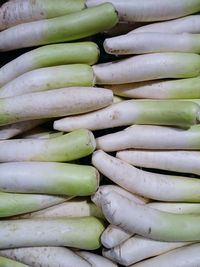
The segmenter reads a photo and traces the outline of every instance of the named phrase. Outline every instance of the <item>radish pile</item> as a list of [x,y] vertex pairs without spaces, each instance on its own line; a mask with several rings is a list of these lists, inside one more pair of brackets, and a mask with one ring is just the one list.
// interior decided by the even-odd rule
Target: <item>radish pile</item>
[[[119,266],[142,267],[187,267],[200,266],[200,159],[200,106],[200,0],[174,0],[172,4],[166,0],[109,0],[63,0],[59,1],[45,0],[9,0],[0,6],[0,51],[2,55],[7,51],[25,48],[29,49],[0,68],[0,266],[5,267],[90,267],[112,267]],[[99,36],[103,43],[103,51],[98,47],[102,45],[97,41]]]

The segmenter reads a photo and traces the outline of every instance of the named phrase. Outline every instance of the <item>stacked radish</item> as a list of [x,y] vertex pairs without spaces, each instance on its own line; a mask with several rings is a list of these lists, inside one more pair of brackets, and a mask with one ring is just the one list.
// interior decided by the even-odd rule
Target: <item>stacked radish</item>
[[95,193],[99,186],[100,179],[98,170],[92,166],[88,160],[86,165],[83,158],[90,156],[97,146],[93,133],[86,129],[80,129],[67,133],[52,130],[52,120],[64,116],[82,114],[108,106],[113,103],[113,94],[111,90],[103,88],[95,88],[95,76],[91,66],[97,62],[99,57],[99,48],[93,41],[79,41],[71,43],[59,43],[67,41],[77,40],[111,28],[115,25],[118,19],[115,9],[110,3],[103,4],[93,8],[86,8],[84,0],[70,1],[50,1],[42,0],[36,1],[12,0],[5,3],[0,9],[0,52],[26,47],[43,46],[35,48],[11,61],[0,69],[0,207],[0,266],[51,266],[74,267],[79,266],[90,267],[96,260],[99,265],[116,266],[112,261],[91,252],[80,251],[80,249],[92,251],[100,247],[100,237],[105,227],[105,219],[101,209],[91,202],[90,196]]
[[[200,12],[200,0],[174,0],[172,4],[165,0],[135,0],[131,1],[113,0],[109,1],[97,0],[63,0],[58,2],[50,0],[10,0],[0,7],[0,52],[8,51],[28,47],[36,47],[0,68],[0,244],[0,265],[8,266],[59,267],[77,266],[114,267],[119,263],[125,266],[159,266],[188,267],[200,264],[199,250],[200,232],[200,182],[198,178],[200,171],[199,163],[200,111],[199,105],[200,57],[200,16],[196,13]],[[118,57],[116,61],[98,64],[99,48],[93,41],[79,40],[101,32],[105,32],[104,48],[107,53]],[[89,251],[100,248],[101,243],[104,247],[101,256]],[[106,134],[99,134],[94,131],[106,129]],[[105,183],[105,176],[111,181]],[[103,177],[100,185],[100,172]],[[116,127],[123,127],[119,131]]]

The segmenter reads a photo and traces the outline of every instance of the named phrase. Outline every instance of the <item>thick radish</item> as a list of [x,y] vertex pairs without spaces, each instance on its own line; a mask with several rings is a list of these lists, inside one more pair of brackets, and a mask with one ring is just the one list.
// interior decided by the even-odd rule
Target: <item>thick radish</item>
[[132,165],[140,167],[151,168],[171,171],[187,173],[192,173],[200,175],[200,151],[165,151],[135,150],[125,150],[117,152],[117,157],[126,162]]
[[18,96],[9,97],[0,99],[0,125],[4,125],[14,123],[21,121],[54,117],[66,116],[70,115],[83,113],[91,111],[105,107],[112,103],[113,99],[113,95],[111,90],[99,88],[89,87],[67,87],[69,88],[64,88],[46,91],[42,92],[38,92],[30,93]]
[[138,21],[147,21],[145,22],[154,21],[169,20],[175,18],[182,17],[190,14],[195,13],[200,11],[200,4],[199,0],[190,0],[189,2],[186,0],[176,0],[172,3],[167,0],[158,1],[160,0],[132,0],[134,1],[126,0],[111,0],[107,1],[103,0],[87,0],[85,4],[89,7],[97,5],[106,2],[112,3],[115,7],[119,14],[120,20],[125,21],[131,22]]
[[63,16],[50,19],[37,21],[21,24],[0,32],[0,51],[7,51],[14,50],[19,48],[36,46],[44,44],[48,44],[81,39],[82,38],[87,37],[111,28],[118,22],[118,17],[113,5],[109,3],[105,3],[96,7],[89,8],[82,11],[70,14]]
[[190,101],[171,101],[163,100],[159,101],[153,100],[146,100],[142,101],[134,100],[121,101],[123,102],[115,103],[105,108],[97,111],[86,114],[75,116],[68,117],[58,120],[54,121],[54,129],[61,131],[70,131],[81,128],[86,128],[92,130],[104,129],[113,127],[130,125],[135,124],[145,124],[166,125],[170,125],[188,127],[191,125],[196,124],[199,119],[199,105]]
[[136,235],[131,238],[127,240],[123,243],[111,249],[107,250],[103,249],[103,255],[108,258],[124,266],[128,266],[134,263],[141,261],[145,259],[165,253],[174,249],[188,245],[188,242],[165,242],[153,240]]
[[9,139],[17,135],[21,134],[38,126],[47,121],[42,119],[40,120],[33,120],[20,122],[3,126],[0,127],[0,140],[4,140]]
[[70,161],[84,157],[90,155],[95,149],[96,145],[93,133],[85,129],[80,129],[58,137],[47,139],[20,139],[4,140],[0,141],[0,162],[5,162],[28,161],[36,161],[63,162]]
[[65,163],[35,162],[18,162],[14,163],[13,162],[9,163],[0,163],[0,190],[6,192],[34,193],[45,194],[65,195],[70,196],[88,196],[94,193],[97,189],[99,185],[99,174],[96,169],[91,166]]
[[119,95],[119,96],[131,98],[154,99],[185,99],[200,98],[200,76],[197,77],[185,79],[169,80],[149,81],[132,83],[128,84],[112,85],[105,85],[105,88],[111,89],[115,95]]
[[[8,249],[0,250],[0,255],[2,255],[12,259],[15,260],[28,264],[33,267],[61,267],[59,266],[66,267],[91,267],[91,265],[86,261],[80,257],[71,250],[67,248],[61,247],[29,247],[31,248],[26,248]],[[14,267],[13,264],[12,267]],[[10,267],[12,266],[7,266]]]
[[102,197],[102,205],[103,211],[105,216],[109,222],[115,225],[120,225],[123,229],[127,231],[136,233],[147,238],[160,241],[171,242],[192,242],[200,240],[200,227],[199,223],[200,219],[199,215],[183,214],[177,214],[159,211],[151,208],[146,205],[141,205],[129,200],[115,192],[111,192]]
[[169,252],[159,256],[146,260],[130,266],[131,267],[166,267],[170,266],[177,267],[191,267],[198,266],[200,261],[199,251],[200,249],[200,244],[198,243],[196,244],[192,244],[192,245],[179,248],[173,250]]
[[23,23],[33,21],[56,17],[79,11],[85,8],[85,0],[60,0],[57,3],[53,0],[37,0],[33,1],[29,0],[10,0],[3,4],[0,9],[0,30],[3,30],[12,26]]
[[92,250],[96,249],[100,247],[100,236],[104,229],[103,223],[98,219],[94,217],[83,217],[81,218],[72,218],[68,219],[64,218],[48,219],[32,219],[10,220],[4,220],[0,221],[0,249],[12,248],[37,246],[66,246],[78,248],[83,249]]
[[128,34],[106,39],[104,42],[104,48],[108,54],[113,54],[117,55],[138,54],[154,53],[163,52],[179,52],[200,53],[200,34],[180,33],[181,34],[166,33],[162,33],[140,32],[133,34]]
[[95,254],[87,251],[76,251],[77,256],[78,255],[90,263],[92,267],[100,267],[104,266],[109,267],[115,267],[119,266],[115,263],[104,257],[100,255]]
[[160,79],[165,78],[189,78],[198,76],[200,73],[200,55],[191,53],[179,53],[167,52],[165,53],[156,53],[143,55],[139,55],[135,56],[115,62],[104,63],[98,64],[93,66],[94,73],[96,76],[96,84],[119,84]]
[[11,81],[17,77],[27,72],[31,71],[35,69],[47,67],[54,66],[69,64],[87,64],[92,65],[98,61],[99,53],[99,48],[95,43],[91,42],[78,42],[76,43],[54,44],[40,47],[23,54],[0,68],[0,87]]
[[71,217],[80,217],[93,216],[101,219],[105,219],[100,208],[90,201],[86,199],[76,198],[74,198],[74,199],[48,208],[20,216],[20,218],[46,218]]
[[22,263],[9,259],[10,258],[0,256],[0,265],[3,267],[12,267],[10,266],[15,267],[31,267],[31,265],[26,265]]
[[129,32],[129,34],[141,32],[153,32],[172,33],[186,33],[184,32],[191,33],[200,33],[200,15],[190,15],[192,16],[188,16],[181,18],[168,21],[155,23],[146,25],[133,30],[134,31]]
[[27,93],[31,93],[35,92],[68,87],[85,86],[87,87],[94,86],[95,80],[92,69],[91,67],[85,64],[74,64],[70,65],[65,65],[53,67],[43,68],[31,71],[24,74],[11,81],[5,85],[0,88],[0,98],[22,95]]
[[[122,187],[129,191],[142,196],[152,199],[164,201],[179,202],[199,202],[200,198],[200,183],[199,179],[182,176],[178,176],[162,174],[148,172],[136,168],[121,160],[107,154],[100,150],[94,153],[92,158],[92,162],[95,167],[103,174],[114,182],[118,184]],[[104,196],[102,194],[101,200]]]
[[119,186],[115,185],[111,185],[109,184],[107,185],[101,185],[98,189],[92,197],[91,195],[91,199],[95,204],[96,206],[101,207],[101,199],[102,195],[107,194],[109,192],[114,191],[131,200],[137,202],[135,203],[144,204],[148,203],[148,200],[142,197],[135,194],[131,193],[124,189]]
[[33,194],[20,194],[12,193],[0,192],[0,217],[7,217],[26,213],[36,211],[47,208],[60,203],[67,201],[71,197],[67,198],[54,196],[43,195]]
[[[106,230],[102,233],[101,238],[101,242],[104,247],[109,248],[113,248],[119,245],[130,238],[133,234],[126,231],[121,228],[111,224],[105,229]],[[104,255],[107,257],[107,256],[105,253]]]
[[[198,125],[192,126],[191,128],[187,129],[182,128],[182,129],[170,127],[157,126],[145,125],[134,125],[123,130],[112,134],[110,134],[100,137],[96,139],[97,147],[105,151],[117,151],[132,148],[141,149],[172,150],[199,150],[200,148],[199,137],[200,139],[200,126]],[[180,164],[177,160],[173,164]],[[189,165],[191,161],[187,163]],[[191,164],[195,164],[194,162]],[[189,160],[189,158],[186,159]]]

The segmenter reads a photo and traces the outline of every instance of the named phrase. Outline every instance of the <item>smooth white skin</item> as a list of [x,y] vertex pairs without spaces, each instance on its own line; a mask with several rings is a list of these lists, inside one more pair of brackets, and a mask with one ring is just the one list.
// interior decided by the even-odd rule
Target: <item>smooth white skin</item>
[[[129,191],[148,198],[158,200],[166,201],[193,202],[197,202],[199,197],[200,184],[198,179],[180,176],[176,176],[153,173],[141,170],[136,168],[121,160],[109,155],[102,151],[99,150],[93,153],[92,161],[93,165],[104,175],[110,179],[117,184]],[[101,198],[105,197],[102,194]]]
[[[134,234],[132,233],[130,233],[114,225],[110,224],[105,230],[102,234],[101,237],[101,242],[104,247],[109,248],[113,248],[119,245],[128,239]],[[107,255],[105,254],[103,255],[107,257]],[[110,258],[109,256],[108,258]]]
[[[16,78],[0,88],[0,98],[10,97],[30,93],[41,91],[44,91],[61,88],[68,87],[69,83],[75,82],[75,79],[79,79],[80,86],[86,84],[86,79],[89,87],[89,80],[92,86],[96,82],[91,80],[90,79],[91,73],[89,73],[89,67],[85,64],[68,64],[70,65],[52,66],[54,67],[41,68],[28,72]],[[84,79],[81,73],[79,76],[76,72],[80,71],[82,70],[84,74]]]
[[147,206],[155,209],[163,211],[168,212],[179,214],[200,214],[200,204],[198,203],[174,203],[156,202],[150,202],[152,203],[148,203]]
[[29,131],[28,131],[21,135],[21,138],[30,139],[48,139],[56,137],[58,137],[64,134],[64,132],[60,132],[47,129],[41,127],[37,127],[33,129],[32,129]]
[[95,65],[93,67],[94,74],[96,75],[96,83],[100,85],[103,84],[119,84],[135,82],[152,80],[156,80],[166,78],[186,78],[195,77],[199,75],[200,62],[200,56],[196,54],[188,53],[177,53],[168,52],[164,53],[157,53],[142,55],[133,56],[116,62],[103,63]]
[[20,218],[51,218],[66,217],[70,218],[71,217],[76,217],[95,216],[100,218],[104,217],[100,209],[88,200],[87,199],[77,198],[73,198],[75,199],[56,205],[52,206],[52,207],[41,210],[37,212],[34,212],[20,216]]
[[57,89],[44,92],[38,92],[5,98],[1,99],[4,101],[3,112],[5,115],[10,114],[11,117],[11,121],[4,123],[7,124],[13,123],[15,122],[36,119],[64,116],[83,113],[99,109],[104,107],[112,103],[113,99],[113,95],[111,90],[101,88],[87,87],[69,87],[67,88]]
[[129,125],[133,124],[133,121],[138,119],[141,113],[138,108],[132,101],[122,101],[111,105],[105,108],[99,110],[95,112],[90,112],[90,113],[77,116],[72,116],[61,119],[54,121],[54,126],[53,126],[55,130],[64,131],[73,131],[74,129],[85,128],[92,130],[104,129],[110,127],[115,127],[121,125]]
[[177,19],[168,21],[155,23],[146,25],[133,30],[134,31],[129,32],[129,34],[131,34],[141,32],[153,32],[172,33],[185,33],[183,32],[192,33],[200,33],[200,15],[190,15],[192,16],[188,16],[181,18]]
[[135,150],[126,150],[117,152],[116,157],[132,165],[141,167],[158,169],[179,172],[188,173],[192,173],[200,175],[200,151],[171,151],[173,150],[167,151],[161,151],[139,150],[133,149]]
[[97,144],[97,148],[101,149],[105,151],[118,151],[131,148],[146,149],[161,149],[161,150],[165,149],[170,150],[179,149],[183,150],[190,149],[194,149],[195,147],[191,142],[193,134],[195,138],[195,133],[188,130],[170,127],[159,126],[143,125],[133,125],[121,131],[103,136],[96,139]]
[[200,35],[198,34],[183,33],[179,34],[167,33],[162,33],[140,32],[142,33],[128,34],[106,39],[104,42],[104,48],[107,53],[119,55],[134,54],[156,53],[159,52],[181,52],[200,53]]
[[180,248],[173,250],[169,252],[153,258],[141,262],[130,266],[131,267],[167,267],[171,266],[176,267],[195,267],[199,266],[200,258],[200,254],[199,252],[200,248],[200,244],[199,243],[195,244],[194,244]]
[[0,250],[0,255],[2,255],[15,260],[28,264],[33,267],[67,267],[87,267],[91,266],[90,264],[81,257],[80,257],[70,249],[62,247],[31,247],[29,248],[18,248],[14,249]]
[[15,136],[23,133],[34,128],[39,125],[40,125],[47,121],[42,119],[40,120],[35,120],[20,122],[3,126],[0,127],[0,140],[4,140],[9,139]]
[[49,24],[48,19],[44,19],[44,20],[25,23],[14,26],[1,32],[0,33],[0,52],[8,51],[18,49],[16,48],[29,47],[40,45],[43,40],[46,32],[48,32],[49,28]]
[[[173,1],[173,3],[166,0],[158,1],[160,0],[142,0],[144,1],[137,0],[133,1],[127,0],[109,0],[115,7],[119,14],[120,20],[131,21],[154,21],[167,20],[172,19],[177,17],[181,17],[189,14],[198,12],[200,9],[198,5],[198,0],[190,0],[189,2],[186,0],[179,0]],[[86,4],[89,7],[103,3],[107,1],[103,0],[87,0]]]
[[165,253],[176,248],[177,248],[190,244],[189,242],[166,242],[158,241],[142,237],[138,235],[135,235],[127,240],[123,243],[109,250],[103,250],[103,254],[104,256],[125,266],[128,266],[134,263],[141,261],[145,259]]
[[91,196],[91,200],[99,207],[101,207],[101,199],[102,195],[107,194],[109,192],[114,191],[127,198],[135,202],[140,204],[144,204],[148,202],[148,200],[138,195],[131,193],[124,189],[119,186],[115,185],[101,185],[98,189],[96,193],[95,194]]
[[78,255],[90,263],[92,267],[104,267],[102,266],[109,267],[115,267],[119,266],[115,263],[104,257],[90,252],[84,251],[76,251],[77,256]]

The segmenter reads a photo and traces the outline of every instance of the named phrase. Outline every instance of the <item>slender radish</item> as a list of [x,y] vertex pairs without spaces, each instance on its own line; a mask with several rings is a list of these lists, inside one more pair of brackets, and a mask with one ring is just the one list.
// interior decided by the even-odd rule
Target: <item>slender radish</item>
[[103,255],[108,258],[124,266],[130,266],[130,265],[148,258],[162,254],[177,248],[185,246],[191,243],[186,242],[165,242],[153,240],[136,235],[135,235],[121,244],[120,245],[108,250],[103,249]]
[[[149,172],[138,169],[121,160],[107,154],[100,150],[94,153],[92,158],[92,162],[95,167],[104,175],[122,187],[129,191],[142,196],[152,199],[171,202],[199,202],[200,196],[200,183],[199,179],[182,176],[168,175]],[[102,194],[101,200],[104,196]]]
[[146,260],[130,266],[131,267],[161,267],[159,266],[166,267],[170,266],[177,267],[187,267],[198,266],[200,261],[199,251],[200,249],[200,244],[199,243],[195,244],[194,244],[180,248],[178,248],[162,255]]
[[77,256],[78,255],[90,263],[92,267],[100,267],[104,266],[109,267],[117,267],[118,265],[112,261],[100,255],[95,254],[87,251],[76,251]]
[[185,33],[183,32],[192,33],[200,33],[200,15],[192,15],[190,16],[186,16],[182,18],[172,20],[168,21],[155,23],[146,25],[133,30],[134,31],[129,32],[129,34],[141,32],[153,32],[172,33]]
[[12,26],[23,23],[33,21],[56,17],[79,11],[85,8],[85,0],[60,0],[57,3],[53,0],[37,0],[33,1],[29,0],[10,0],[3,4],[0,9],[0,30],[3,30]]
[[4,140],[9,139],[15,136],[23,133],[34,128],[39,125],[40,125],[47,121],[42,119],[40,120],[33,120],[20,122],[3,126],[0,127],[0,140]]
[[91,267],[91,265],[86,261],[80,257],[71,250],[67,248],[61,247],[32,247],[28,248],[24,248],[8,249],[0,250],[0,255],[2,255],[12,259],[15,260],[28,264],[33,267],[61,267],[59,266],[66,267]]
[[183,214],[177,214],[160,211],[151,208],[145,205],[141,205],[129,200],[115,192],[110,192],[102,197],[102,205],[104,214],[108,221],[113,224],[120,226],[127,231],[136,233],[144,237],[160,241],[171,242],[192,242],[200,240],[199,227],[200,229],[199,222],[200,220],[199,215]]
[[149,81],[132,83],[128,84],[112,85],[105,85],[105,88],[111,89],[115,95],[119,95],[119,96],[131,98],[154,99],[185,99],[200,98],[200,76],[197,77],[185,79],[169,80]]
[[171,33],[165,33],[140,32],[133,34],[127,34],[106,39],[104,42],[104,48],[107,53],[112,54],[118,55],[137,54],[155,53],[162,52],[179,52],[200,53],[200,34],[181,33],[177,34]]
[[88,196],[94,193],[97,189],[99,185],[99,174],[96,169],[91,166],[65,163],[35,162],[13,162],[9,163],[0,163],[0,190],[6,192],[34,193],[45,194],[65,195],[70,196]]
[[14,260],[9,259],[6,257],[4,257],[0,256],[0,265],[3,267],[11,267],[9,266],[16,267],[31,267],[30,265],[26,265],[22,263],[14,261]]
[[119,84],[135,82],[152,80],[156,80],[164,78],[190,78],[198,76],[200,73],[200,55],[191,53],[179,53],[168,52],[164,53],[157,53],[142,55],[133,56],[122,60],[107,63],[103,63],[95,65],[93,67],[94,74],[96,75],[96,84]]
[[5,85],[0,88],[0,98],[8,97],[26,94],[35,92],[68,87],[85,86],[87,87],[94,86],[95,80],[92,69],[91,67],[85,64],[73,64],[71,65],[65,65],[53,67],[43,68],[31,71],[24,74],[11,81]]
[[[96,139],[97,147],[105,151],[119,151],[125,149],[131,148],[144,149],[169,150],[199,150],[200,148],[199,137],[200,139],[200,126],[198,125],[192,126],[191,128],[187,129],[182,128],[182,129],[170,127],[157,126],[145,125],[134,125],[123,130],[112,134],[110,134],[100,137]],[[173,164],[179,164],[177,161]],[[188,165],[191,164],[189,160]]]
[[140,167],[151,168],[179,172],[188,173],[192,173],[200,175],[200,151],[166,151],[162,150],[160,151],[138,150],[125,150],[123,151],[119,151],[116,156],[122,160],[132,165]]
[[87,87],[67,87],[69,88],[64,88],[46,91],[42,92],[38,92],[30,93],[22,95],[10,97],[0,99],[0,125],[4,125],[14,123],[21,121],[54,117],[66,116],[70,115],[83,113],[102,108],[112,103],[113,99],[113,95],[111,90],[99,88]]
[[87,37],[111,28],[118,22],[118,17],[113,5],[109,3],[105,3],[96,7],[89,8],[78,12],[55,18],[37,21],[21,24],[0,32],[0,51],[7,51],[14,50],[19,48],[36,46],[46,44],[57,43],[61,42],[77,40],[82,38]]
[[87,199],[78,198],[74,198],[74,199],[53,206],[39,211],[26,214],[17,217],[20,218],[49,218],[68,217],[66,218],[73,217],[80,217],[93,216],[101,219],[105,219],[100,208],[93,203]]
[[135,124],[141,124],[170,125],[185,127],[195,124],[199,121],[199,105],[190,101],[176,101],[162,100],[158,101],[154,100],[142,100],[144,101],[133,100],[121,101],[123,102],[115,103],[105,108],[97,111],[86,114],[75,116],[68,117],[57,120],[54,123],[54,129],[61,131],[70,131],[81,128],[86,128],[92,130],[104,129],[113,127],[130,125]]
[[48,219],[37,219],[5,220],[0,221],[0,249],[37,246],[35,247],[48,246],[66,246],[78,248],[83,249],[92,250],[96,249],[100,247],[100,236],[104,229],[103,223],[98,219],[94,217],[83,217],[81,218],[72,218],[68,219],[64,218]]
[[131,1],[129,0],[87,0],[85,4],[89,7],[97,5],[105,2],[109,2],[113,4],[118,12],[121,20],[132,22],[137,21],[154,21],[169,20],[175,18],[182,17],[190,14],[195,13],[200,11],[200,4],[199,0],[190,0],[189,2],[186,0],[177,0],[173,1],[173,3],[166,0],[158,1],[160,0],[142,0],[144,1],[136,0]]
[[71,161],[77,159],[90,155],[95,149],[96,145],[93,133],[85,129],[79,129],[79,130],[57,137],[49,139],[20,139],[4,140],[0,141],[0,162],[33,161],[61,162]]
[[[133,234],[134,233],[129,233],[129,232],[124,230],[121,228],[111,224],[105,229],[106,230],[102,233],[101,238],[101,242],[104,247],[109,248],[113,248],[119,245],[130,238]],[[103,255],[107,257],[107,255],[105,254]],[[108,258],[110,258],[109,256]]]
[[23,54],[0,68],[0,87],[11,81],[17,77],[27,72],[40,68],[54,66],[70,64],[87,64],[92,65],[98,61],[99,53],[99,48],[95,43],[91,42],[76,42],[78,43],[73,43],[55,44],[43,46],[35,49]]
[[47,208],[60,203],[67,201],[70,197],[68,198],[53,196],[34,194],[18,194],[12,193],[0,192],[0,217],[7,217],[26,213],[36,211]]

